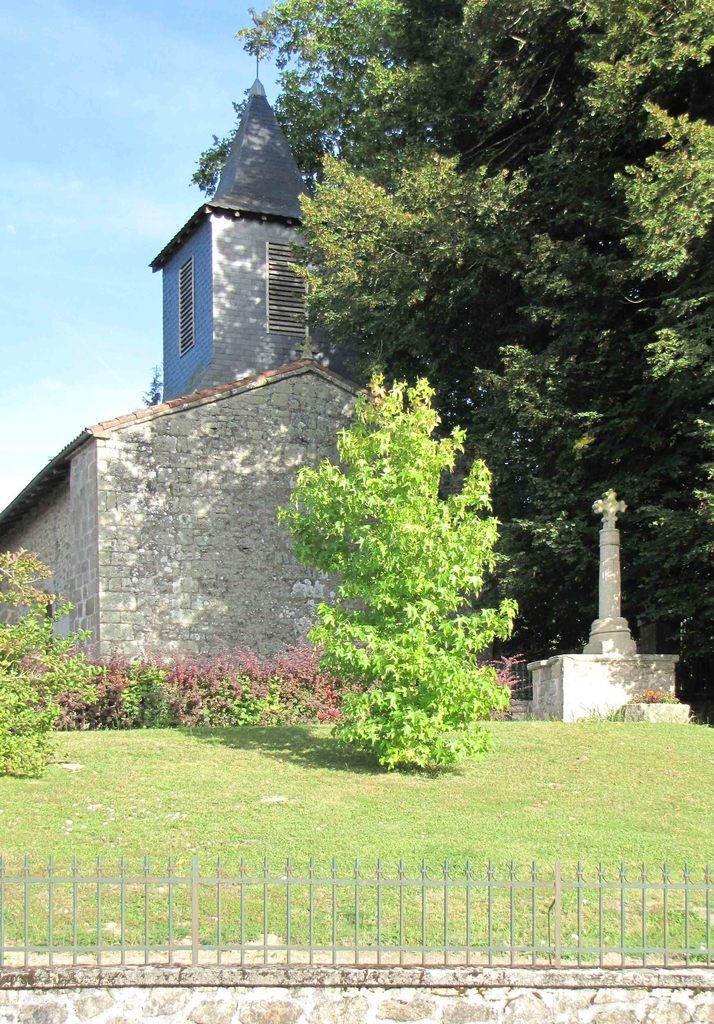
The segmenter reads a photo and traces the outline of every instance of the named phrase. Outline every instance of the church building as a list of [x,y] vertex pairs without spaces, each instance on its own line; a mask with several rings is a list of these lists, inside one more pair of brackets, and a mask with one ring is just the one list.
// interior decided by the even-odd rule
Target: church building
[[317,602],[327,593],[332,581],[294,561],[290,535],[276,523],[276,507],[287,502],[300,468],[335,455],[335,435],[351,418],[358,386],[342,374],[347,366],[327,345],[317,346],[307,327],[304,284],[293,268],[300,243],[300,173],[259,81],[255,82],[214,197],[202,205],[150,264],[163,275],[164,402],[86,428],[57,455],[0,514],[0,548],[30,550],[53,570],[48,588],[73,604],[63,628],[89,630],[98,653],[181,650],[207,653],[244,646],[265,654],[304,637]]

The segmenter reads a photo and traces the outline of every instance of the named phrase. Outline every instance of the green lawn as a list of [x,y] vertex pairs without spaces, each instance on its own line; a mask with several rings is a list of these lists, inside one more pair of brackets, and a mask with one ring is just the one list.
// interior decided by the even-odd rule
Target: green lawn
[[699,871],[714,858],[714,728],[597,722],[568,725],[560,723],[493,723],[494,749],[487,759],[449,774],[387,774],[336,749],[326,727],[246,728],[231,730],[180,730],[60,734],[55,761],[82,764],[81,770],[69,771],[54,762],[41,780],[0,779],[0,853],[14,866],[26,854],[38,869],[53,855],[59,867],[76,855],[89,868],[98,855],[110,866],[122,856],[132,865],[148,854],[160,864],[171,854],[179,867],[199,853],[202,867],[220,854],[229,866],[242,857],[258,868],[265,854],[276,872],[288,855],[300,866],[312,855],[323,866],[334,856],[343,871],[358,857],[366,869],[380,856],[390,871],[402,857],[413,873],[422,859],[437,870],[447,857],[458,871],[469,857],[479,872],[490,858],[501,867],[512,859],[524,870],[534,860],[546,865],[559,858],[566,866],[582,860],[588,867],[668,863],[679,872],[685,861]]

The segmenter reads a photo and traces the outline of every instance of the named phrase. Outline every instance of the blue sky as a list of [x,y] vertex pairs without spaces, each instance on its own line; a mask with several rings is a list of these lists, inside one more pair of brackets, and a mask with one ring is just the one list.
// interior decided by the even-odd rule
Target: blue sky
[[[246,3],[223,0],[37,0],[29,4],[8,4],[0,12],[0,312],[0,510],[41,468],[86,426],[140,407],[155,365],[161,363],[161,280],[147,265],[201,203],[201,193],[189,183],[200,152],[234,125],[233,103],[255,79],[255,61],[244,52],[234,32],[250,23]],[[276,100],[275,70],[264,64],[260,73],[270,102]]]

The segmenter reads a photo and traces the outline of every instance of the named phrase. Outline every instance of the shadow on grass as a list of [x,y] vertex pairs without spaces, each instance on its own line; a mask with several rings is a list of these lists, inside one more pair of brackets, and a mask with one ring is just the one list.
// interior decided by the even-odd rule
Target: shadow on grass
[[241,750],[255,750],[266,756],[312,769],[338,771],[367,775],[382,775],[387,773],[375,761],[366,755],[341,746],[326,732],[322,734],[312,726],[249,726],[230,728],[193,728],[185,731],[193,737],[210,745],[218,745]]
[[354,774],[378,776],[389,775],[406,775],[437,779],[445,774],[462,774],[463,769],[458,767],[426,769],[416,768],[389,772],[367,754],[339,744],[329,733],[318,731],[314,726],[249,726],[230,728],[197,728],[184,730],[191,736],[210,745],[218,745],[236,749],[258,751],[263,755],[311,769],[337,771]]

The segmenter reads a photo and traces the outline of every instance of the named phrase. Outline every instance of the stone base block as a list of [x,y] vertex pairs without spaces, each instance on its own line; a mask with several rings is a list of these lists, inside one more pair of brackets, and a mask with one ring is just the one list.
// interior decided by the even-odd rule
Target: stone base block
[[528,668],[532,674],[533,688],[532,715],[535,719],[573,721],[596,717],[606,717],[630,702],[632,698],[646,690],[658,690],[674,694],[676,656],[664,655],[610,655],[575,654],[558,656],[529,664]]
[[689,721],[691,710],[688,704],[658,704],[637,703],[624,706],[624,721],[685,724]]

